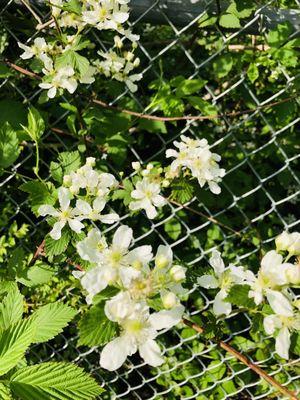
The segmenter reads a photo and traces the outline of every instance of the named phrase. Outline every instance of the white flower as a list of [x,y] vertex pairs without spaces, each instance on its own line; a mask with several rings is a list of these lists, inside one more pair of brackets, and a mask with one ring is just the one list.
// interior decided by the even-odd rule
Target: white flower
[[221,190],[218,183],[225,174],[225,170],[220,168],[219,167],[218,162],[222,159],[219,155],[210,151],[209,146],[206,139],[199,140],[191,139],[181,134],[181,142],[174,141],[174,146],[178,148],[178,151],[173,149],[167,149],[166,154],[166,158],[173,157],[176,159],[170,165],[170,174],[177,176],[182,168],[182,171],[189,169],[193,177],[197,178],[198,182],[202,188],[207,182],[211,191],[215,194],[219,194]]
[[129,203],[130,210],[137,210],[144,209],[148,218],[151,219],[155,218],[157,216],[157,212],[156,207],[161,207],[165,205],[166,201],[162,195],[160,195],[160,185],[157,183],[150,182],[148,178],[144,178],[137,182],[135,190],[131,191],[131,196],[134,200]]
[[129,287],[132,281],[140,276],[141,269],[145,267],[152,257],[152,251],[151,246],[141,246],[129,251],[129,247],[132,240],[132,229],[125,225],[119,227],[116,231],[113,238],[112,244],[108,246],[105,239],[101,235],[100,231],[96,229],[92,229],[84,240],[77,244],[77,250],[82,259],[89,261],[93,263],[97,263],[97,266],[87,271],[84,275],[78,276],[81,280],[82,286],[88,291],[87,301],[91,300],[95,294],[99,293],[109,285],[120,285],[124,287]]
[[76,211],[79,216],[81,220],[88,219],[92,221],[100,221],[106,224],[113,224],[119,220],[119,216],[115,213],[103,214],[101,213],[105,207],[106,201],[102,197],[98,197],[93,201],[92,206],[86,201],[80,199],[76,201]]
[[50,81],[40,83],[39,85],[42,89],[46,89],[48,90],[47,94],[49,98],[53,98],[56,96],[58,88],[66,89],[69,93],[73,94],[77,88],[77,81],[74,77],[75,72],[72,67],[63,67],[53,74],[49,76]]
[[270,335],[276,334],[275,343],[275,347],[277,354],[281,357],[285,359],[289,359],[289,350],[291,341],[290,338],[292,330],[299,331],[300,329],[300,314],[299,312],[288,317],[284,315],[269,315],[264,318],[264,328],[266,333]]
[[70,207],[70,202],[71,194],[67,188],[60,187],[58,190],[58,198],[60,206],[59,211],[52,206],[48,205],[43,205],[39,207],[38,212],[41,216],[49,215],[58,219],[58,220],[54,225],[49,235],[55,240],[61,239],[61,231],[67,223],[71,229],[77,233],[80,233],[84,225],[81,223],[76,210]]
[[112,371],[120,368],[128,356],[132,355],[138,351],[140,355],[148,365],[155,366],[161,365],[164,361],[161,355],[161,351],[158,345],[154,340],[157,336],[159,331],[163,329],[169,329],[177,324],[181,319],[184,309],[182,305],[171,310],[164,310],[150,315],[149,310],[145,303],[141,302],[137,303],[133,302],[128,293],[121,292],[110,300],[106,302],[105,309],[105,313],[110,320],[116,322],[120,325],[121,331],[120,336],[110,342],[103,348],[100,359],[100,366],[108,370]]
[[293,255],[297,256],[300,255],[300,233],[298,232],[289,233],[285,231],[284,231],[275,239],[276,247],[277,251],[288,251],[289,255]]
[[283,257],[274,250],[267,252],[261,262],[261,267],[256,277],[249,270],[249,282],[251,289],[249,292],[249,297],[254,299],[255,304],[259,305],[263,300],[265,295],[274,312],[284,315],[290,316],[292,312],[292,309],[287,299],[278,289],[289,283],[287,275],[287,270],[294,265],[283,262]]
[[51,11],[52,15],[54,18],[58,18],[61,12],[61,8],[63,5],[63,0],[51,0]]
[[249,271],[245,271],[241,266],[237,267],[231,264],[226,268],[219,252],[214,250],[211,257],[209,261],[214,270],[214,275],[209,275],[207,274],[199,277],[197,281],[199,285],[207,289],[213,288],[220,288],[220,290],[217,294],[214,300],[213,305],[213,310],[216,315],[223,315],[221,314],[229,315],[232,310],[232,305],[228,302],[224,301],[228,294],[229,289],[236,284],[242,284],[247,282],[249,277]]
[[103,0],[100,2],[90,2],[90,9],[82,12],[82,18],[85,23],[93,26],[100,30],[104,30],[106,29],[119,31],[118,30],[119,25],[127,21],[129,17],[128,6],[124,3],[125,4],[118,3],[114,1],[108,0]]
[[31,58],[35,56],[39,56],[44,53],[48,52],[49,47],[44,38],[39,37],[34,39],[34,44],[30,47],[18,42],[18,45],[24,52],[20,57],[25,60]]

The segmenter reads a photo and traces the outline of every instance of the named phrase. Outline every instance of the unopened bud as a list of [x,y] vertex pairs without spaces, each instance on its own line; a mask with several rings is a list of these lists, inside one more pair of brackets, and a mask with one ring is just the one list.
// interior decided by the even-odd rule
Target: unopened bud
[[171,292],[168,292],[162,296],[162,301],[163,305],[166,309],[170,309],[176,306],[177,302],[177,298],[175,294]]
[[96,163],[96,159],[93,157],[88,157],[86,160],[86,165],[90,167],[94,167]]
[[168,258],[163,255],[160,255],[155,258],[155,264],[158,269],[162,269],[167,267],[169,265],[169,261]]
[[277,236],[275,240],[276,248],[277,251],[286,251],[288,248],[290,244],[290,235],[288,232],[284,231],[278,236]]
[[154,165],[153,167],[153,164],[149,163],[151,164],[148,164],[146,168],[148,169],[146,170],[150,170],[149,171],[153,169]]
[[119,36],[115,36],[114,39],[115,46],[120,49],[123,47],[123,43],[120,37]]
[[300,283],[300,265],[298,264],[294,265],[291,265],[287,268],[286,275],[287,278],[291,284],[295,285],[299,285]]
[[63,184],[66,186],[70,186],[72,182],[72,179],[70,175],[65,175],[63,178]]
[[172,278],[175,282],[179,282],[185,280],[186,276],[186,268],[183,267],[178,265],[176,265],[172,267],[170,271],[170,274]]
[[140,170],[141,166],[140,162],[136,161],[138,162],[132,162],[132,164],[131,164],[133,169],[136,171]]
[[168,187],[170,185],[170,181],[166,179],[164,181],[163,179],[162,186],[164,187]]

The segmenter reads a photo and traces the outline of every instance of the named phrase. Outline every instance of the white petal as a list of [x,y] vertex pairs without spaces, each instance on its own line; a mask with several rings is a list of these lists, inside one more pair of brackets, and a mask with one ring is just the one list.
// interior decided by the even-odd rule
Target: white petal
[[132,281],[140,276],[140,271],[132,267],[120,267],[119,270],[119,275],[123,285],[127,288],[129,287]]
[[158,214],[154,206],[150,205],[149,204],[145,210],[146,214],[149,219],[154,219],[157,215]]
[[58,216],[59,214],[59,213],[53,206],[49,205],[41,205],[38,210],[38,214],[42,216],[50,215],[51,216]]
[[203,275],[197,279],[197,283],[202,287],[207,288],[205,289],[213,288],[217,288],[219,285],[219,283],[217,279],[212,275]]
[[209,260],[210,264],[213,268],[217,276],[219,276],[224,272],[225,268],[225,266],[223,260],[222,260],[220,252],[213,250],[212,255]]
[[215,182],[211,181],[207,184],[209,184],[209,188],[212,193],[217,195],[221,193],[221,189],[219,185]]
[[133,304],[132,300],[128,292],[123,292],[121,291],[116,295],[112,298],[106,302],[104,310],[106,315],[108,319],[115,322],[119,322],[123,319],[127,317],[132,312]]
[[100,363],[101,367],[106,369],[112,371],[116,370],[122,366],[130,352],[129,346],[130,344],[128,341],[126,336],[121,336],[108,343],[103,349],[101,353],[100,359]]
[[99,293],[107,287],[107,282],[104,278],[104,274],[105,272],[101,266],[96,267],[88,270],[81,279],[81,285],[88,293],[86,300],[89,305],[91,303],[94,296]]
[[127,250],[129,247],[133,237],[133,233],[132,229],[125,225],[121,225],[116,231],[114,235],[112,245],[122,251],[123,250]]
[[215,315],[219,316],[220,315],[228,315],[230,314],[232,310],[232,306],[229,302],[225,302],[224,299],[227,295],[227,292],[224,290],[220,290],[216,296],[213,305],[213,310],[215,314]]
[[168,329],[178,324],[181,320],[184,310],[184,306],[180,305],[168,310],[164,310],[151,314],[148,320],[155,330]]
[[268,289],[267,291],[266,289],[266,296],[269,303],[271,307],[276,314],[289,317],[289,316],[293,316],[293,310],[292,306],[289,301],[281,292],[273,290]]
[[64,226],[65,226],[66,222],[64,221],[59,221],[55,223],[52,229],[49,234],[55,240],[59,240],[61,237],[61,231]]
[[165,205],[166,204],[166,200],[163,196],[159,195],[155,195],[157,196],[154,196],[152,200],[154,205],[157,207],[161,207]]
[[164,360],[161,356],[161,352],[160,348],[156,342],[152,339],[149,339],[143,344],[139,346],[139,351],[140,355],[148,365],[155,367],[160,365],[163,364]]
[[263,323],[265,332],[269,335],[273,335],[276,329],[277,328],[281,328],[281,322],[280,318],[275,315],[267,315],[264,319]]
[[119,221],[120,218],[118,214],[114,213],[110,213],[110,214],[101,215],[99,216],[99,220],[103,223],[108,224],[112,224]]
[[58,197],[61,208],[62,211],[66,211],[69,207],[70,203],[70,199],[71,195],[69,190],[67,188],[61,187],[58,190]]
[[70,227],[74,232],[79,233],[80,233],[83,228],[84,228],[84,224],[79,221],[80,220],[72,219],[68,219],[68,223]]
[[93,203],[93,207],[95,211],[101,212],[104,208],[106,204],[106,201],[101,197],[99,197],[95,199]]
[[268,274],[268,272],[273,271],[276,266],[280,266],[282,262],[283,258],[283,257],[274,250],[267,252],[265,256],[263,258],[261,262],[261,269],[264,274]]
[[163,268],[170,267],[173,261],[173,254],[172,250],[170,246],[160,245],[159,244],[155,258],[155,263],[156,267],[161,268]]
[[289,358],[290,338],[290,333],[287,327],[282,327],[284,328],[281,328],[276,338],[275,348],[278,355],[284,359],[288,359]]
[[80,199],[76,201],[76,212],[78,212],[80,214],[86,215],[88,216],[91,212],[92,214],[92,209],[90,205],[87,202]]

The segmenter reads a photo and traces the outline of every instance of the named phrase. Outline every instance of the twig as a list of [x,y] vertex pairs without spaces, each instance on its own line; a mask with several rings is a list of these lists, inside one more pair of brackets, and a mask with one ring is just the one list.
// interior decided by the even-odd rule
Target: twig
[[37,248],[29,264],[30,265],[34,264],[39,257],[44,254],[45,244],[45,238]]
[[[249,358],[239,352],[228,344],[223,341],[219,341],[218,344],[221,348],[229,353],[260,376],[262,378],[278,390],[279,392],[293,400],[299,400],[297,396],[287,388],[283,386],[277,381],[257,365],[251,362]],[[183,323],[196,331],[201,334],[204,333],[204,329],[198,325],[188,320],[183,319]]]
[[206,214],[192,208],[183,204],[177,202],[173,200],[168,199],[168,200],[170,203],[183,208],[194,213],[195,214],[200,216],[217,225],[221,226],[226,229],[238,236],[242,236],[243,235],[239,232],[217,220],[214,218],[207,215]]
[[39,75],[34,73],[34,72],[29,71],[13,63],[6,59],[5,58],[4,62],[6,65],[15,70],[19,72],[32,78],[40,80],[42,79]]
[[195,120],[209,120],[218,119],[226,117],[233,117],[251,113],[255,112],[259,110],[269,108],[273,106],[281,104],[291,100],[297,97],[297,95],[295,95],[276,102],[271,103],[262,105],[255,108],[236,112],[232,112],[228,113],[211,115],[199,116],[193,116],[171,117],[163,117],[141,113],[136,112],[116,106],[109,105],[103,101],[95,99],[90,100],[94,103],[101,106],[104,108],[113,110],[144,119],[151,120],[170,122],[174,121]]
[[228,49],[231,50],[237,51],[248,50],[253,50],[266,51],[270,49],[271,47],[267,45],[257,45],[253,44],[251,45],[247,45],[231,44],[233,45],[228,45]]
[[[193,116],[171,117],[163,117],[147,114],[135,112],[134,111],[111,105],[101,100],[95,99],[91,99],[92,103],[99,105],[104,108],[113,110],[140,118],[150,120],[163,121],[168,122],[191,120],[207,120],[220,119],[226,117],[234,117],[246,114],[253,113],[259,110],[270,108],[277,105],[287,102],[293,99],[298,97],[298,95],[294,95],[284,99],[274,102],[262,105],[252,109],[248,109],[241,111],[220,114],[200,116]],[[38,75],[34,73],[16,65],[5,59],[5,64],[12,68],[25,75],[41,80],[42,78]]]
[[53,18],[47,21],[48,22],[38,24],[36,27],[37,30],[42,30],[50,25],[56,21]]
[[32,8],[29,3],[25,0],[21,0],[21,2],[30,12],[33,16],[38,22],[40,24],[42,24],[42,22],[40,18],[37,14]]

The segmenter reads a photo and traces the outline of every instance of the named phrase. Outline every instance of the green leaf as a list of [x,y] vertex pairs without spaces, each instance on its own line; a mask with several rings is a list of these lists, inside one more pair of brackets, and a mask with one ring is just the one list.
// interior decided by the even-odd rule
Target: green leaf
[[218,110],[215,106],[199,97],[191,96],[187,98],[190,104],[195,108],[200,111],[205,115],[214,115],[218,114]]
[[16,160],[20,154],[19,141],[16,133],[7,121],[0,128],[0,167],[6,168],[13,164]]
[[183,81],[177,86],[176,93],[177,96],[182,97],[187,96],[200,91],[205,85],[208,81],[201,79],[192,79],[188,80]]
[[49,362],[20,369],[10,378],[10,386],[14,395],[19,397],[23,400],[90,400],[101,394],[103,390],[92,377],[91,377],[80,368],[73,364]]
[[54,303],[50,303],[46,305],[41,307],[30,316],[30,320],[36,324],[36,329],[35,334],[33,340],[34,343],[38,343],[45,342],[51,339],[57,335],[62,332],[62,331],[75,316],[78,313],[74,309],[60,302],[56,302]]
[[194,188],[190,181],[189,182],[187,178],[182,177],[177,179],[172,182],[172,186],[171,199],[183,204],[187,202],[193,198],[194,192]]
[[276,28],[270,31],[267,36],[267,41],[270,46],[278,48],[279,47],[286,41],[292,32],[293,29],[290,23],[286,22],[285,23],[279,24],[276,27]]
[[104,312],[104,302],[93,306],[87,311],[81,319],[78,326],[79,330],[79,336],[78,345],[86,345],[90,347],[103,345],[111,340],[115,336],[118,324],[109,320],[108,320]]
[[290,348],[291,352],[299,356],[300,356],[300,334],[299,332],[295,332],[292,336],[291,341],[291,346]]
[[251,63],[247,71],[247,75],[251,82],[253,83],[258,79],[259,75],[259,71],[257,65],[255,63]]
[[239,28],[241,27],[239,18],[236,15],[228,13],[223,13],[225,14],[222,14],[219,20],[219,23],[222,27],[231,29],[232,28]]
[[234,14],[237,17],[242,19],[245,18],[250,17],[253,12],[256,8],[254,2],[251,0],[234,0],[227,9],[226,12],[230,14]]
[[31,344],[33,339],[35,326],[31,324],[26,320],[24,320],[4,331],[0,332],[0,376],[5,374],[17,364],[21,360],[30,344]]
[[71,239],[71,234],[68,229],[63,229],[62,232],[61,239],[57,240],[52,239],[50,235],[46,235],[45,242],[45,250],[46,254],[50,259],[54,256],[62,254],[66,249]]
[[63,54],[56,58],[55,67],[58,69],[63,68],[67,66],[70,66],[81,75],[81,77],[85,75],[89,67],[89,62],[87,58],[82,56],[78,53],[75,51],[71,49],[67,50]]
[[199,18],[198,22],[198,26],[201,28],[205,28],[203,27],[214,25],[217,21],[217,17],[215,16],[211,16],[206,12]]
[[28,120],[27,126],[21,125],[22,127],[31,139],[35,142],[39,142],[39,141],[45,130],[45,123],[43,119],[37,109],[33,107],[29,107],[28,118],[27,116]]
[[206,380],[209,382],[215,382],[221,380],[224,375],[226,371],[226,364],[220,360],[213,360],[207,367],[207,371],[205,375]]
[[58,158],[58,162],[51,162],[50,167],[50,171],[51,175],[54,179],[60,183],[64,182],[63,181],[63,176],[69,174],[73,171],[75,171],[80,168],[81,164],[81,159],[80,154],[77,150],[72,152],[63,152],[59,154]]
[[214,71],[217,75],[218,78],[222,78],[228,75],[231,70],[233,66],[233,59],[231,55],[229,54],[225,54],[221,56],[220,56],[213,61],[213,67]]
[[57,268],[49,265],[41,261],[37,260],[32,267],[28,267],[22,268],[22,270],[17,271],[17,278],[16,276],[17,281],[24,285],[28,287],[32,287],[48,283],[57,271]]
[[46,204],[53,205],[55,204],[56,199],[53,193],[55,187],[50,183],[45,183],[38,180],[34,180],[24,183],[18,188],[29,194],[29,200],[31,207],[32,211],[37,215],[38,208],[42,205]]
[[12,400],[11,392],[9,387],[2,383],[0,383],[0,400]]
[[180,222],[175,218],[173,218],[164,223],[164,229],[165,231],[171,239],[176,240],[177,240],[181,233],[182,229]]
[[15,286],[14,289],[10,290],[3,300],[0,304],[0,330],[5,330],[16,323],[22,319],[23,311],[23,297],[19,291]]
[[63,4],[62,9],[71,13],[76,13],[74,14],[80,15],[82,10],[81,5],[79,1],[80,0],[69,0],[67,3]]
[[146,131],[154,133],[158,132],[163,134],[167,133],[167,131],[166,126],[164,121],[159,121],[142,119],[139,122],[139,128]]
[[109,286],[103,290],[99,293],[94,296],[93,299],[93,304],[97,304],[102,302],[116,295],[119,291],[119,289],[114,287]]
[[250,285],[233,285],[230,289],[225,301],[230,302],[230,303],[239,307],[254,308],[255,308],[255,304],[252,298],[249,298],[248,295],[250,289]]

